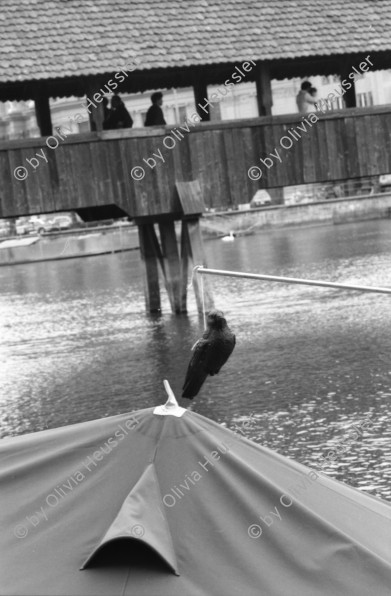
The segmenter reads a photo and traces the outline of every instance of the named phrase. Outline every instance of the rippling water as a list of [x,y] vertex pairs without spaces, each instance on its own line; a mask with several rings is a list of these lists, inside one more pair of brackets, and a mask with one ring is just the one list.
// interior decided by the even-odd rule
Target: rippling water
[[[374,426],[332,463],[323,468],[330,475],[377,496],[391,500],[390,476],[391,434],[388,411],[391,388],[390,296],[224,278],[211,278],[217,307],[224,310],[238,343],[230,360],[218,377],[210,378],[190,408],[230,427],[250,418],[253,422],[246,432],[250,438],[316,469],[321,465],[319,458],[340,441],[350,427],[371,414]],[[156,318],[145,314],[142,278],[138,251],[114,255],[0,268],[0,427],[2,437],[50,428],[156,405],[165,400],[162,379],[168,378],[175,392],[179,395],[192,345],[202,331],[202,321],[197,314],[192,294],[189,299],[189,315],[171,316],[166,296],[163,300],[164,315]],[[206,242],[210,267],[391,287],[391,220],[298,229],[272,230],[226,243],[216,240]]]

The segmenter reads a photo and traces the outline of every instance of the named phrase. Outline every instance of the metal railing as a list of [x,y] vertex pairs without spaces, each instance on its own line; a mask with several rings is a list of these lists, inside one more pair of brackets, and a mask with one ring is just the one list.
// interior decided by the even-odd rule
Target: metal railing
[[391,294],[391,288],[378,287],[372,286],[365,286],[322,281],[320,280],[312,280],[296,278],[277,276],[230,271],[215,269],[205,268],[202,266],[196,266],[193,272],[203,275],[209,275],[233,277],[259,280],[263,281],[276,282],[291,284],[296,284],[323,287],[336,289],[340,289],[387,294]]

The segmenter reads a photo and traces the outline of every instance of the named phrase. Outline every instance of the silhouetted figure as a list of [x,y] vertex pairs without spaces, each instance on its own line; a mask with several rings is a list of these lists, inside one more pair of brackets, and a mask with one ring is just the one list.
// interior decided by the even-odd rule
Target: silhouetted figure
[[207,318],[207,328],[202,338],[198,340],[194,347],[194,352],[190,361],[187,372],[183,388],[182,397],[191,399],[197,395],[208,375],[212,376],[218,373],[233,351],[236,341],[235,336],[228,327],[224,314],[220,311],[213,310],[208,313]]
[[111,108],[109,116],[106,122],[105,129],[110,129],[131,128],[133,124],[133,121],[121,98],[117,95],[114,95],[111,100]]
[[149,126],[164,125],[166,124],[161,106],[162,106],[163,102],[163,94],[160,92],[156,92],[151,95],[152,106],[148,110],[146,116],[145,122],[145,126]]
[[107,123],[108,125],[110,114],[111,116],[111,111],[109,107],[108,106],[108,102],[109,104],[107,97],[104,97],[102,102],[103,106],[104,117],[103,122],[103,128],[104,130],[108,129]]
[[299,113],[306,113],[314,109],[313,107],[317,100],[313,96],[314,94],[310,91],[315,91],[316,95],[316,89],[312,87],[311,83],[308,81],[304,81],[301,85],[301,89],[296,97],[296,101]]

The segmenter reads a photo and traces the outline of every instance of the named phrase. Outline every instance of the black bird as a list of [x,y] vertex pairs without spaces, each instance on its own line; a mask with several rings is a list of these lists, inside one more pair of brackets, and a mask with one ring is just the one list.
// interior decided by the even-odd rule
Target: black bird
[[191,399],[197,395],[208,375],[212,376],[218,373],[233,351],[236,341],[235,335],[231,331],[228,326],[224,315],[221,311],[213,310],[208,313],[207,318],[207,328],[202,338],[198,340],[194,347],[194,352],[190,361],[187,372],[183,388],[182,397]]

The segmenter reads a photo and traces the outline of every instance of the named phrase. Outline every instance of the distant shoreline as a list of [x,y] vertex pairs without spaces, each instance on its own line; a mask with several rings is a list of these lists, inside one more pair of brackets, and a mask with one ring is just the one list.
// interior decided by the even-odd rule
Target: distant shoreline
[[206,213],[201,219],[202,231],[205,237],[220,237],[226,235],[231,231],[239,235],[244,235],[264,229],[310,226],[330,224],[339,224],[377,219],[391,218],[391,193],[382,193],[357,197],[303,203],[292,205],[278,205],[261,207],[245,210],[235,210]]

